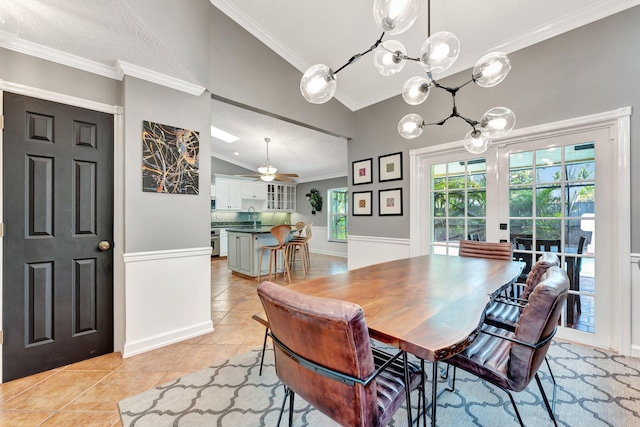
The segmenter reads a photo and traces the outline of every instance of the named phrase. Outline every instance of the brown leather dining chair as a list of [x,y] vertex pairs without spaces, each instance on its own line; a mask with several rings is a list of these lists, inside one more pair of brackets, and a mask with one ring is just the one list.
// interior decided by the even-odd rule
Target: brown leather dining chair
[[[276,374],[285,386],[285,396],[278,421],[279,426],[287,399],[289,399],[289,427],[293,422],[294,398],[296,394],[327,416],[343,426],[383,426],[389,423],[395,413],[407,399],[411,391],[418,389],[423,409],[423,421],[426,425],[423,371],[423,366],[408,362],[406,352],[400,351],[393,355],[372,347],[362,308],[355,303],[306,295],[264,280],[257,290],[267,316],[274,346]],[[411,407],[408,402],[407,415],[408,425],[412,425]]]
[[[566,272],[558,267],[554,266],[549,268],[538,285],[533,290],[519,318],[515,333],[486,325],[482,328],[479,335],[471,345],[461,352],[446,360],[453,368],[460,368],[498,387],[507,393],[514,408],[516,416],[521,426],[524,424],[511,392],[519,392],[525,389],[533,378],[535,378],[549,416],[557,426],[554,411],[557,384],[553,376],[553,403],[550,405],[537,372],[547,352],[557,328],[558,321],[567,297],[569,282]],[[452,386],[449,390],[455,389],[455,369],[454,370]]]
[[500,296],[496,297],[485,311],[484,323],[504,329],[515,331],[519,317],[531,293],[540,282],[542,277],[550,267],[560,267],[560,260],[554,253],[546,252],[541,255],[532,268],[527,277],[525,285],[518,298],[505,296]]
[[511,261],[513,256],[513,248],[511,243],[505,242],[496,243],[471,240],[461,240],[459,247],[459,256],[504,260]]

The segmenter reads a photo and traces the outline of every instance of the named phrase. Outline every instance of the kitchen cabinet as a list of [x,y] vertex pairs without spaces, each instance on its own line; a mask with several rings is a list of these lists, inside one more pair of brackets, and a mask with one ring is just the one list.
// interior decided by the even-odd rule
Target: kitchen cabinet
[[241,210],[242,206],[241,190],[243,181],[231,178],[221,177],[216,176],[216,206],[217,210]]
[[242,199],[266,200],[266,185],[264,182],[242,181]]
[[266,210],[271,211],[276,211],[295,212],[295,208],[296,189],[295,185],[280,184],[276,183],[267,184],[267,203]]
[[[270,227],[261,227],[257,229],[235,231],[232,229],[228,229],[228,248],[227,265],[230,270],[252,277],[256,277],[259,275],[268,275],[269,271],[269,251],[262,252],[262,265],[260,265],[260,249],[264,246],[277,246],[278,243],[276,239],[270,232]],[[284,266],[282,257],[279,257],[277,264],[280,272]],[[260,267],[260,273],[257,268]]]
[[228,234],[226,230],[227,229],[220,229],[220,240],[219,238],[220,255],[221,257],[228,256]]
[[252,275],[252,261],[251,257],[252,249],[252,235],[245,233],[238,233],[228,232],[228,253],[227,260],[228,268],[234,271],[250,276]]

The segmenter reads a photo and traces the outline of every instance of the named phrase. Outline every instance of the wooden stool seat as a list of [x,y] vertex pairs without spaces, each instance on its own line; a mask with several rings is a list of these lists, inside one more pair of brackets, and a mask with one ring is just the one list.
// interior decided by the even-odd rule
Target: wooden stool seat
[[288,252],[289,248],[286,244],[287,239],[291,230],[290,225],[278,225],[271,228],[270,232],[278,240],[278,245],[272,246],[264,246],[260,248],[260,255],[259,260],[257,281],[260,282],[261,272],[261,267],[264,250],[269,250],[269,280],[271,280],[271,275],[274,267],[276,272],[276,278],[277,276],[277,257],[280,251],[283,255],[284,272],[290,284],[291,282],[289,267],[289,254]]

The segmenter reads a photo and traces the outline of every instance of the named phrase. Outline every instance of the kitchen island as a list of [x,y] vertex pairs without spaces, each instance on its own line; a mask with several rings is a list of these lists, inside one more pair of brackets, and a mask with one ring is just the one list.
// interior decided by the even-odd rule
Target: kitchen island
[[[250,277],[254,277],[268,275],[269,271],[269,251],[264,251],[260,273],[258,275],[258,269],[260,257],[260,248],[264,246],[274,246],[278,245],[278,241],[270,232],[272,226],[258,226],[256,227],[243,227],[235,228],[231,227],[227,228],[228,240],[228,249],[227,260],[228,268],[237,273]],[[283,260],[279,257],[278,266],[278,271],[282,271],[283,267]]]

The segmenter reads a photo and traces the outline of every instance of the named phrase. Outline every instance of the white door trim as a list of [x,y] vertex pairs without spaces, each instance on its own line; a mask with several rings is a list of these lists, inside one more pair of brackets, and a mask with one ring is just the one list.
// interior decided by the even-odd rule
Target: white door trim
[[[613,258],[616,263],[613,269],[612,298],[613,306],[611,324],[620,326],[612,328],[612,349],[624,355],[631,355],[631,280],[629,268],[630,252],[630,200],[631,196],[630,179],[630,116],[633,108],[629,106],[610,111],[515,130],[508,137],[494,142],[494,145],[504,146],[529,140],[543,138],[553,135],[587,130],[605,125],[611,126],[612,132],[611,138],[615,139],[617,160],[616,173],[613,177],[618,196],[613,207],[615,222],[613,227],[616,232],[612,238]],[[427,254],[429,250],[429,244],[425,241],[426,231],[422,220],[424,213],[429,211],[424,197],[419,196],[425,193],[421,183],[423,176],[430,172],[421,170],[421,160],[429,156],[446,154],[465,153],[462,140],[439,145],[410,150],[410,250],[411,256]]]
[[[124,132],[123,107],[94,101],[69,95],[6,81],[0,79],[0,114],[3,114],[3,104],[4,92],[9,92],[110,114],[114,115],[114,210],[113,281],[114,303],[114,351],[122,351],[124,340],[124,266],[123,258],[124,250],[124,184],[123,180],[124,172]],[[2,173],[3,133],[0,131],[0,223],[3,223],[3,190]],[[0,261],[0,331],[2,328],[2,287],[3,267]],[[0,234],[0,259],[3,259],[2,248],[4,244]],[[0,358],[0,383],[2,376],[2,358]],[[0,343],[0,352],[3,351]]]

